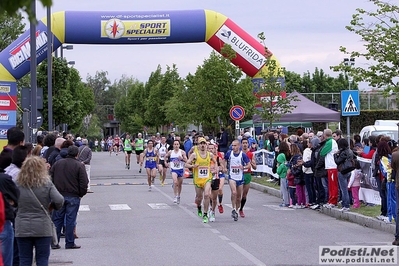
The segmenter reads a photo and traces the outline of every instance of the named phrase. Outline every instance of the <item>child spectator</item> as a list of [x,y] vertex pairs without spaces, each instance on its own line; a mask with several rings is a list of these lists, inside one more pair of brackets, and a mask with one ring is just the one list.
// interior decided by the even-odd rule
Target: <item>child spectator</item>
[[287,161],[288,160],[290,156],[290,152],[288,144],[285,142],[280,142],[279,147],[279,153],[277,157],[277,173],[280,179],[280,190],[282,194],[283,198],[283,203],[279,206],[282,207],[288,207],[289,205],[289,200],[287,188],[287,181],[286,179],[288,168],[286,165]]
[[360,186],[360,181],[362,173],[359,161],[356,161],[356,169],[351,172],[351,174],[348,185],[348,189],[351,189],[354,203],[353,204],[352,208],[360,208],[359,194]]
[[291,205],[289,205],[289,208],[296,208],[297,203],[296,196],[296,186],[294,181],[295,179],[294,175],[289,171],[287,174],[288,185],[289,193],[291,200]]

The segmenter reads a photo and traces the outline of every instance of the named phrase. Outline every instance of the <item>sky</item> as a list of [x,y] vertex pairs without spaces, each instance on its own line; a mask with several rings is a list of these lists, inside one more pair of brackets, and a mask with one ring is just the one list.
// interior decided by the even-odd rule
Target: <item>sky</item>
[[[364,50],[359,36],[348,31],[345,26],[349,25],[352,16],[357,8],[370,9],[374,7],[368,0],[281,0],[277,1],[267,0],[248,0],[244,1],[228,0],[148,0],[144,1],[130,0],[97,0],[93,1],[83,0],[53,0],[52,12],[63,11],[149,11],[206,9],[215,11],[228,17],[255,39],[260,31],[265,33],[267,46],[287,70],[302,74],[308,72],[313,73],[316,67],[333,77],[339,75],[329,70],[330,66],[339,64],[346,56],[339,51],[339,46],[344,46],[351,50]],[[74,44],[74,50],[64,50],[64,55],[68,61],[75,61],[74,67],[79,71],[84,82],[88,74],[94,76],[97,71],[108,71],[108,77],[112,83],[125,75],[146,82],[152,72],[156,70],[158,63],[164,72],[167,65],[171,66],[176,63],[180,76],[184,78],[189,73],[194,74],[198,66],[206,60],[214,49],[205,43],[184,44],[128,45],[94,45]],[[40,19],[46,16],[46,11],[38,1],[37,6],[37,18]],[[367,62],[357,61],[355,65],[360,66]]]

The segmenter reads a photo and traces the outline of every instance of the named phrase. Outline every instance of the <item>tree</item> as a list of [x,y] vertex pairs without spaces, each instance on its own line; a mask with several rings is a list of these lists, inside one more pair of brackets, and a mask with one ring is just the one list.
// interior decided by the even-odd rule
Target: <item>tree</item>
[[230,108],[234,105],[241,105],[246,111],[247,116],[250,117],[254,112],[253,108],[255,99],[252,93],[253,87],[250,77],[243,77],[243,72],[238,68],[230,63],[230,59],[233,54],[232,49],[226,45],[226,49],[221,52],[229,58],[216,54],[213,50],[208,59],[205,59],[203,64],[197,68],[195,75],[188,75],[186,79],[187,97],[187,109],[186,114],[190,115],[193,119],[194,124],[202,124],[204,132],[218,132],[220,125],[229,125],[230,118],[229,113]]
[[168,125],[177,121],[167,119],[165,113],[166,103],[169,99],[173,97],[174,92],[182,87],[183,83],[180,77],[177,69],[174,63],[172,67],[168,66],[166,68],[166,72],[162,76],[157,85],[151,88],[149,94],[147,102],[147,107],[144,116],[149,123],[147,124],[158,129],[161,125]]
[[[57,58],[53,58],[53,75],[52,79],[53,95],[53,118],[56,126],[64,123],[69,125],[69,127],[76,130],[81,126],[83,117],[89,114],[94,109],[94,97],[91,89],[84,85],[78,71],[73,68],[69,68],[65,59]],[[43,124],[43,128],[47,128],[48,124],[48,98],[47,69],[47,61],[43,61],[38,68],[37,82],[38,86],[43,88],[43,108],[42,113],[44,122]]]
[[[13,15],[17,13],[19,9],[21,9],[26,12],[29,16],[29,18],[36,19],[33,15],[31,11],[31,5],[32,1],[30,0],[1,0],[0,3],[0,12],[6,12],[10,15]],[[52,0],[40,0],[44,7],[48,7],[52,6]]]
[[261,70],[261,75],[263,80],[263,84],[259,84],[258,89],[258,94],[264,98],[260,100],[261,106],[261,110],[256,111],[261,115],[263,120],[270,122],[270,127],[272,127],[273,122],[278,121],[284,115],[290,113],[296,107],[291,101],[298,101],[297,97],[283,97],[285,90],[284,86],[281,84],[284,80],[284,75],[285,69],[283,69],[278,65],[277,60],[270,56],[271,54],[268,49],[265,45],[265,37],[263,32],[257,35],[258,36],[265,48],[265,54],[264,54],[266,58],[265,69]]
[[399,75],[399,61],[398,57],[399,37],[399,22],[398,18],[399,12],[399,7],[389,2],[377,0],[369,0],[376,5],[376,10],[372,11],[367,11],[360,8],[356,9],[357,12],[353,15],[349,26],[345,26],[349,31],[359,35],[364,43],[364,49],[357,51],[348,51],[346,47],[341,46],[340,51],[352,58],[364,58],[368,60],[367,67],[355,66],[357,67],[346,66],[343,62],[339,65],[330,67],[335,71],[342,71],[349,74],[357,82],[363,81],[368,82],[371,86],[395,91],[399,91],[399,82],[397,78]]
[[23,33],[24,31],[25,24],[22,23],[22,19],[23,19],[22,15],[19,13],[12,15],[12,16],[7,14],[7,12],[3,11],[0,10],[0,51],[4,50],[7,47]]
[[125,97],[122,96],[120,100],[115,104],[115,114],[118,119],[121,123],[121,129],[126,132],[140,132],[144,125],[143,116],[145,109],[146,103],[148,96],[144,88],[144,84],[136,79],[132,77],[129,78],[123,75],[120,81],[112,87],[117,86],[125,92]]
[[86,79],[86,83],[89,88],[93,91],[95,106],[94,112],[98,117],[101,124],[102,125],[108,122],[108,115],[113,113],[114,105],[116,101],[111,97],[106,97],[106,90],[109,90],[110,81],[107,77],[108,74],[107,71],[97,71],[94,77],[88,74]]

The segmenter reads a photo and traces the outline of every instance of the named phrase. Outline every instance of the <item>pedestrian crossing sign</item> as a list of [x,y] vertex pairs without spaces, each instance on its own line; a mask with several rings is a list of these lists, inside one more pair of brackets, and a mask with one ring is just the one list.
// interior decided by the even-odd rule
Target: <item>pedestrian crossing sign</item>
[[342,116],[353,116],[360,115],[360,110],[359,91],[357,90],[343,90],[345,91],[341,91],[341,112]]

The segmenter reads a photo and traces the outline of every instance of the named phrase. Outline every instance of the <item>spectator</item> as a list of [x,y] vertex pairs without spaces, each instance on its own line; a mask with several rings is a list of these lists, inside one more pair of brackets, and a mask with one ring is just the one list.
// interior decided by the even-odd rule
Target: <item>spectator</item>
[[282,195],[283,199],[283,203],[279,205],[281,206],[279,207],[288,207],[289,205],[289,200],[287,188],[287,173],[288,169],[286,164],[288,160],[289,160],[291,156],[290,154],[290,150],[287,142],[280,142],[279,149],[279,154],[277,157],[277,173],[280,179],[280,191]]
[[326,142],[319,154],[324,157],[325,161],[325,169],[327,169],[328,185],[329,198],[328,202],[324,207],[328,208],[332,208],[337,206],[338,202],[338,196],[339,192],[338,187],[338,173],[337,166],[334,160],[334,155],[338,150],[338,146],[336,142],[332,136],[332,131],[329,129],[324,129],[324,137],[326,140]]
[[[53,166],[50,170],[50,173],[54,183],[59,192],[64,196],[65,203],[61,209],[53,212],[52,217],[54,223],[57,229],[57,233],[58,239],[60,239],[61,229],[64,223],[64,219],[66,219],[65,248],[68,249],[77,249],[81,247],[75,244],[74,230],[76,223],[77,213],[79,209],[81,199],[87,192],[88,180],[86,171],[84,165],[77,160],[78,153],[78,149],[75,145],[68,148],[68,154],[66,158],[55,162]],[[60,245],[52,246],[53,249],[59,249]]]
[[26,159],[17,178],[17,184],[20,190],[19,205],[16,220],[15,229],[15,233],[18,244],[20,265],[32,265],[33,259],[33,248],[35,252],[36,265],[48,265],[50,250],[50,246],[52,239],[52,228],[50,216],[42,206],[51,206],[49,208],[60,209],[63,204],[64,200],[62,196],[57,190],[49,177],[47,167],[43,159],[33,156]]
[[81,145],[78,149],[78,160],[84,164],[87,175],[88,181],[88,188],[87,193],[93,193],[93,192],[90,188],[90,172],[91,168],[90,164],[92,157],[92,151],[88,146],[88,141],[87,139],[83,139],[82,142],[82,147]]
[[357,147],[361,148],[363,147],[361,143],[361,139],[360,135],[356,134],[354,136],[354,143],[355,141],[354,146]]
[[37,139],[37,143],[35,147],[32,152],[32,155],[36,156],[40,156],[41,150],[42,149],[44,144],[43,145],[44,136],[42,135],[38,135],[36,139]]
[[9,166],[11,164],[12,160],[12,153],[13,149],[20,145],[23,145],[25,136],[24,134],[19,128],[15,127],[12,127],[7,130],[7,144],[3,149],[0,154],[0,172],[4,172],[5,168]]
[[227,152],[229,148],[228,141],[228,134],[222,126],[220,129],[220,139],[218,143],[218,148],[220,153],[221,152],[226,153]]
[[3,261],[4,265],[13,265],[14,249],[14,232],[13,225],[15,217],[15,210],[18,206],[19,191],[16,185],[12,180],[11,176],[0,172],[0,191],[2,195],[4,204],[5,214],[5,223],[3,229],[0,234],[0,243]]

